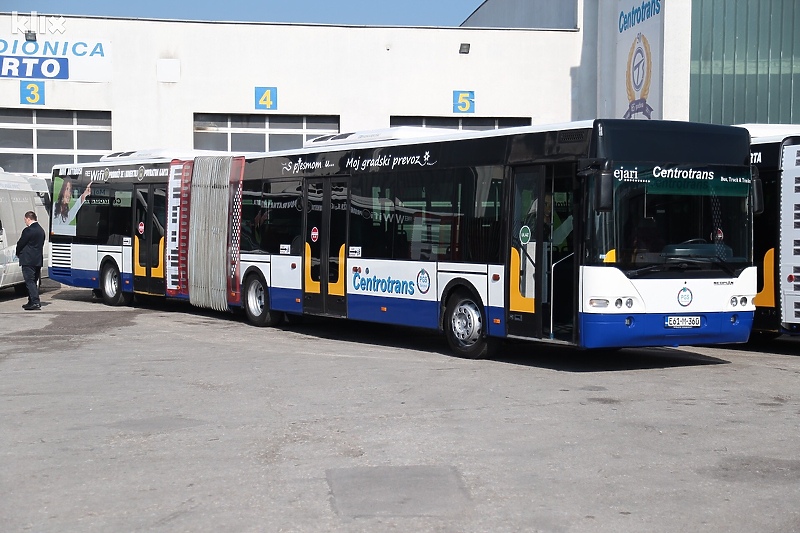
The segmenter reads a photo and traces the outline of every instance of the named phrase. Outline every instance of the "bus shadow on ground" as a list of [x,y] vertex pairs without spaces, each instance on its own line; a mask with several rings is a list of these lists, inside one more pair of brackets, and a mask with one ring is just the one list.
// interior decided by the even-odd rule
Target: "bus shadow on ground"
[[614,350],[587,350],[573,347],[531,342],[506,341],[493,360],[510,364],[535,367],[573,373],[612,372],[729,364],[726,360],[667,347],[629,348]]
[[[533,341],[529,342],[508,340],[503,342],[489,362],[548,369],[566,372],[607,372],[656,369],[727,364],[726,360],[670,348],[630,348],[618,350],[584,350],[573,347]],[[322,317],[290,317],[278,328],[314,338],[433,353],[448,357],[455,357],[449,348],[443,334],[433,331],[399,326]],[[211,319],[227,323],[237,322],[249,328],[242,312],[224,312],[195,307],[184,301],[145,297],[135,299],[133,306],[142,310],[163,311]],[[64,287],[51,297],[55,299],[81,301],[102,305],[102,300],[93,296],[89,289]]]
[[735,350],[743,352],[792,356],[800,356],[800,337],[787,335],[783,335],[773,339],[756,337],[751,336],[751,340],[745,344],[741,344],[726,346],[727,349]]
[[[726,360],[671,348],[631,348],[619,350],[583,350],[578,348],[531,341],[504,341],[488,361],[498,363],[549,369],[567,372],[605,372],[729,364]],[[301,323],[291,323],[280,326],[313,337],[434,353],[449,357],[455,357],[447,345],[444,335],[436,332],[397,326],[315,317],[304,317]]]

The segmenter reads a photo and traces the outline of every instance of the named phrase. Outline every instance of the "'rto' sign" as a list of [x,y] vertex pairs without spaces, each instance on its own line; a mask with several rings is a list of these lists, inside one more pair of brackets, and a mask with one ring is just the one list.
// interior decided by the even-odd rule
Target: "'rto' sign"
[[0,78],[48,79],[69,79],[69,62],[67,58],[52,58],[21,56],[0,56]]

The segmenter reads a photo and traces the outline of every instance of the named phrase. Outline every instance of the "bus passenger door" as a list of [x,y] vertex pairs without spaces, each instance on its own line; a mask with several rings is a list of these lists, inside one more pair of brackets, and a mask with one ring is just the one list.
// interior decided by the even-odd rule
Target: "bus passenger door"
[[304,266],[304,311],[313,314],[342,317],[346,316],[345,265],[346,260],[347,210],[348,185],[346,180],[338,179],[309,179],[306,183],[306,212]]
[[164,295],[166,287],[165,280],[164,256],[166,213],[166,185],[136,185],[134,191],[135,196],[133,254],[134,286],[134,292],[143,294]]
[[542,305],[544,292],[542,288],[546,275],[546,270],[544,258],[543,233],[544,208],[543,204],[545,173],[545,166],[515,168],[513,179],[511,215],[509,218],[511,243],[507,258],[507,332],[510,337],[542,338]]

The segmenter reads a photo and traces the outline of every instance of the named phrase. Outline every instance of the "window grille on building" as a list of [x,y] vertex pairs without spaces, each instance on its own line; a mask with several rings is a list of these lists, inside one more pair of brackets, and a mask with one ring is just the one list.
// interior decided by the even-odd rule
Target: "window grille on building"
[[432,117],[410,116],[392,116],[390,119],[390,127],[409,126],[439,128],[445,128],[463,130],[487,130],[531,125],[531,119],[524,117],[510,117],[502,118],[480,117]]
[[304,142],[322,135],[339,133],[339,116],[268,115],[214,114],[196,113],[194,117],[194,148],[200,150],[208,150],[234,152],[260,152],[302,148]]
[[59,164],[80,163],[98,160],[112,149],[111,111],[90,111],[0,108],[0,166],[7,172],[30,174],[49,175],[54,165]]

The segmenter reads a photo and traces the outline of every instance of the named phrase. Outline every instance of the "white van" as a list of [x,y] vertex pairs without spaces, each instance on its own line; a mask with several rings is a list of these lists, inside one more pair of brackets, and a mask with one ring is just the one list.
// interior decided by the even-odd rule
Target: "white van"
[[[27,211],[35,211],[39,222],[49,237],[49,215],[47,210],[50,203],[50,195],[48,183],[44,178],[7,173],[0,169],[0,289],[13,286],[21,295],[26,293],[22,272],[16,256],[16,244],[25,225],[24,216]],[[50,258],[50,244],[48,239],[45,243],[42,276],[47,275]]]

